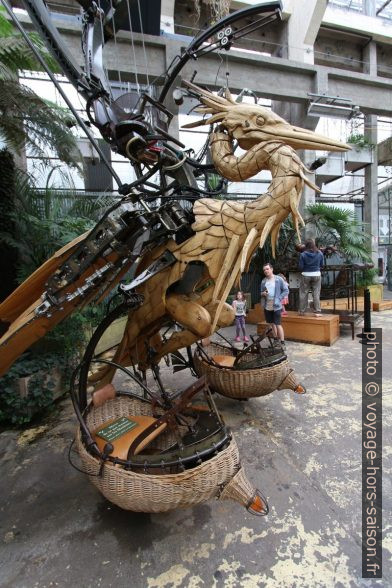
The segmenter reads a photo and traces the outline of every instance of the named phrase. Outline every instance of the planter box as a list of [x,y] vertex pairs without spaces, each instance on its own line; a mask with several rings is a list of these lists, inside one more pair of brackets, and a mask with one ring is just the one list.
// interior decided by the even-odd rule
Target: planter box
[[[384,289],[382,284],[373,284],[367,287],[370,291],[370,294],[371,302],[380,302],[384,299],[383,298]],[[364,296],[364,290],[367,289],[363,287],[359,287],[357,290],[359,296]]]
[[373,311],[379,312],[385,310],[392,310],[392,300],[383,300],[385,301],[373,302],[372,309],[373,307]]
[[[42,370],[24,377],[19,378],[14,382],[15,390],[22,400],[28,398],[29,390],[30,380],[37,375],[42,383],[42,387],[44,387],[51,383],[55,386],[51,388],[52,398],[52,402],[53,402],[65,394],[65,391],[63,383],[63,375],[59,367],[55,367],[47,371]],[[35,409],[31,408],[27,408],[27,413],[30,418],[41,409],[37,407]]]
[[373,150],[371,147],[361,147],[351,144],[352,150],[344,153],[345,163],[346,161],[345,167],[347,171],[353,172],[363,168],[368,165],[372,163],[374,159]]
[[29,391],[29,383],[31,379],[37,375],[41,378],[42,383],[43,387],[47,385],[52,381],[54,384],[54,388],[51,389],[53,396],[53,400],[60,398],[64,393],[61,370],[57,367],[54,367],[48,372],[42,370],[33,374],[17,379],[15,383],[15,387],[21,398],[27,398]]

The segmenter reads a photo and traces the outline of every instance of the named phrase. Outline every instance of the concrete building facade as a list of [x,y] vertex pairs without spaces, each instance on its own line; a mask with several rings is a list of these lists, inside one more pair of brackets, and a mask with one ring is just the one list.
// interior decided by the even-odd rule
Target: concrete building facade
[[[178,83],[195,75],[195,83],[212,87],[219,87],[227,83],[235,94],[247,87],[258,96],[270,101],[273,109],[294,124],[313,129],[324,119],[329,119],[336,104],[347,105],[347,115],[356,118],[366,141],[375,146],[378,142],[378,119],[383,118],[387,124],[392,115],[392,9],[387,3],[376,0],[305,0],[283,0],[282,21],[258,30],[241,40],[239,47],[228,52],[214,52],[203,57],[202,63],[189,62],[180,73]],[[160,31],[160,35],[150,35],[150,29],[138,32],[121,29],[105,49],[105,64],[109,77],[120,89],[129,84],[145,84],[159,78],[189,43],[193,35],[206,26],[211,15],[209,1],[191,2],[183,0],[149,0],[143,3],[147,10],[155,11],[155,23],[147,25]],[[369,226],[372,237],[373,260],[377,266],[379,237],[378,190],[379,170],[377,156],[379,150],[373,149],[371,156],[363,164],[363,219]],[[48,3],[54,21],[78,63],[82,66],[83,58],[80,48],[80,5],[75,1]],[[306,187],[302,204],[303,208],[315,199],[315,193]],[[355,173],[362,167],[353,165],[354,172],[345,161],[341,173]],[[231,11],[257,2],[231,2]],[[29,26],[29,17],[18,10],[20,20]],[[320,184],[327,176],[322,167],[317,176]],[[178,120],[176,116],[171,132],[178,133]],[[315,159],[315,155],[307,153],[306,164]],[[125,161],[115,161],[118,168],[125,169]],[[21,3],[14,0],[13,6],[20,9]],[[169,98],[170,108],[177,109]],[[199,6],[199,19],[195,17]],[[160,15],[156,9],[160,3]],[[383,153],[383,162],[388,161]]]

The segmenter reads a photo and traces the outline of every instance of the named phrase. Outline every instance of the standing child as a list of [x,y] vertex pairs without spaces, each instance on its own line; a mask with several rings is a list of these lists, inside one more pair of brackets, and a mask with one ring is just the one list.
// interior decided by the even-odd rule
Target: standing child
[[248,342],[250,338],[247,337],[245,327],[246,305],[246,300],[245,300],[242,292],[238,291],[235,299],[232,304],[235,312],[236,336],[235,341],[240,342],[241,340],[240,336],[240,332],[242,329],[243,337],[243,341]]
[[[281,315],[283,316],[287,316],[287,312],[285,308],[285,304],[286,306],[289,302],[288,295],[282,300],[281,305],[282,303],[282,310]],[[288,283],[284,275],[285,274],[279,273],[281,274],[278,274],[284,281],[288,286]]]

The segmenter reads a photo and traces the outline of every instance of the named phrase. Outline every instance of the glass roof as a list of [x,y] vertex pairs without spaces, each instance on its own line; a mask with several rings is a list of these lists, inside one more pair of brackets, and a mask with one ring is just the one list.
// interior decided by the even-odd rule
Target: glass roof
[[[363,7],[365,3],[365,0],[329,0],[329,4],[334,5],[338,7],[352,11],[359,12],[363,13]],[[376,0],[376,13],[377,17],[385,19],[392,20],[392,0]]]

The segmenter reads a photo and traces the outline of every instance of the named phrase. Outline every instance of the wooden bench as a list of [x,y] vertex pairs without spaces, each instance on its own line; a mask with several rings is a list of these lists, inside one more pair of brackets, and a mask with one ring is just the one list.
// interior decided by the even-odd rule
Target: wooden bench
[[336,310],[334,314],[336,314],[339,318],[339,324],[347,324],[351,326],[352,338],[354,341],[355,326],[361,323],[363,319],[363,315],[356,313],[352,313],[346,310]]
[[372,308],[373,306],[373,311],[379,312],[380,311],[387,310],[391,310],[392,308],[392,300],[382,300],[384,301],[374,302],[373,303]]
[[[302,317],[295,311],[287,311],[287,315],[282,317],[282,325],[284,329],[286,339],[290,340],[330,346],[339,338],[339,316],[335,314],[322,314],[319,318],[311,314],[306,314]],[[266,327],[265,320],[257,324],[257,333],[261,335]]]

